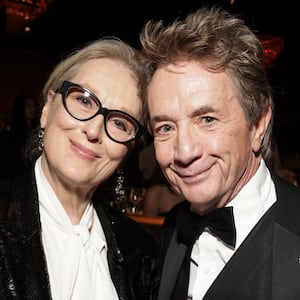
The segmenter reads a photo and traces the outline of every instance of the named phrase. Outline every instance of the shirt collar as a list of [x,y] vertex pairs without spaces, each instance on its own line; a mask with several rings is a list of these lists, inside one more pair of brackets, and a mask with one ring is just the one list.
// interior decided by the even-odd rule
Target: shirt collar
[[238,247],[246,237],[254,226],[261,218],[269,208],[273,205],[276,200],[275,186],[273,182],[269,171],[265,163],[262,159],[260,165],[254,176],[250,180],[240,191],[234,199],[227,204],[227,206],[233,206],[234,216],[237,233],[236,247]]

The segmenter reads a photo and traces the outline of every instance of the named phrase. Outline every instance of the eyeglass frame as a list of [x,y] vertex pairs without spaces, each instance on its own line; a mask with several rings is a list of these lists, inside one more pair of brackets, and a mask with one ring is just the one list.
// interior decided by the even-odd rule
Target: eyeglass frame
[[[79,84],[66,80],[64,80],[60,88],[59,88],[54,92],[62,95],[63,106],[70,116],[77,120],[82,121],[87,121],[92,119],[98,115],[103,115],[104,119],[104,128],[107,135],[110,139],[117,143],[122,144],[126,144],[134,140],[140,136],[144,133],[144,126],[135,118],[129,114],[123,111],[114,109],[112,110],[106,108],[102,106],[102,104],[96,95],[92,91],[85,87]],[[89,93],[89,96],[94,99],[97,103],[99,107],[95,114],[90,117],[86,118],[79,118],[73,115],[69,110],[66,103],[67,96],[68,92],[71,87],[77,88],[85,92]],[[124,141],[119,141],[112,137],[109,133],[107,129],[107,118],[110,113],[119,113],[134,121],[138,127],[134,136],[128,140]]]

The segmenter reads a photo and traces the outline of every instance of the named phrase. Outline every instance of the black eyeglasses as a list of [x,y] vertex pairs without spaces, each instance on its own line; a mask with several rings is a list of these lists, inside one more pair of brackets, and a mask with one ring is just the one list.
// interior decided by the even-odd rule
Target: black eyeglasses
[[143,126],[133,117],[125,112],[118,110],[110,110],[102,106],[102,104],[94,93],[78,84],[68,81],[64,81],[61,87],[55,92],[61,93],[64,107],[69,114],[74,118],[80,121],[87,121],[100,114],[104,116],[104,125],[106,133],[110,139],[118,143],[126,143],[131,141],[142,134],[143,130]]

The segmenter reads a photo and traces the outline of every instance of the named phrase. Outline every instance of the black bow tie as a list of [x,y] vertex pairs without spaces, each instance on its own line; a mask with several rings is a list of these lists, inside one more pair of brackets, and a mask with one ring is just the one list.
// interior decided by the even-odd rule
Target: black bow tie
[[236,237],[236,231],[234,222],[233,211],[233,207],[224,207],[216,209],[206,215],[201,216],[197,214],[190,211],[190,203],[185,202],[181,204],[181,209],[177,209],[177,216],[176,220],[177,224],[179,242],[183,243],[188,246],[192,245],[197,240],[200,235],[204,230],[206,228],[215,235],[228,245],[235,247]]
[[206,228],[221,239],[225,243],[234,247],[236,239],[236,231],[235,227],[232,207],[227,207],[219,208],[206,215],[201,216],[190,211],[190,203],[187,201],[183,201],[174,207],[176,219],[176,224],[178,235],[178,242],[187,245],[187,250],[173,290],[171,300],[178,300],[187,299],[189,282],[190,262],[190,258],[193,246],[193,245],[197,239],[204,230]]

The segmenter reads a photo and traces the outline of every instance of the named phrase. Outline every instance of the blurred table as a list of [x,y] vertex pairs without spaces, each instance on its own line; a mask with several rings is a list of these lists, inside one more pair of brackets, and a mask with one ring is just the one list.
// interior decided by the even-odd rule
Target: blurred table
[[127,216],[143,226],[156,240],[159,240],[160,237],[161,227],[162,226],[164,221],[164,217],[158,216],[150,216],[138,214],[127,213]]

